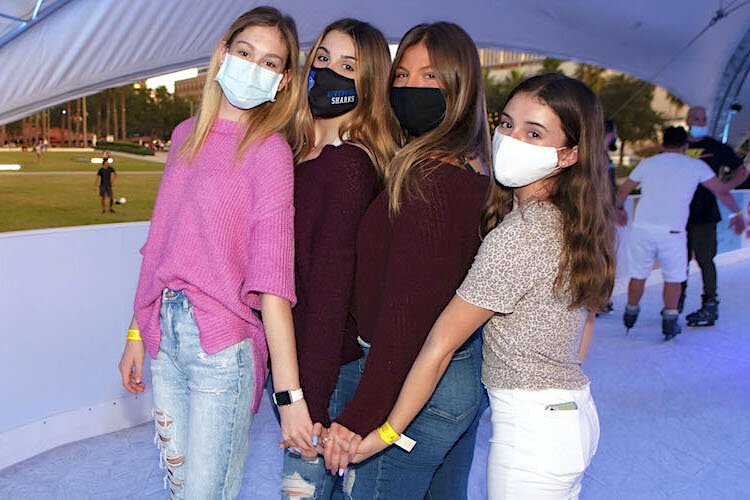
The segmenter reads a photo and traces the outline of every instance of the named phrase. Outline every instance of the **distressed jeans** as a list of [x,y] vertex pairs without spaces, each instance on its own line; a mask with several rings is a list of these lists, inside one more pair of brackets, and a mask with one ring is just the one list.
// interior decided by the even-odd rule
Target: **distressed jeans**
[[160,462],[166,465],[165,487],[169,485],[171,498],[206,499],[227,499],[236,498],[240,489],[249,445],[249,438],[253,417],[251,406],[253,391],[253,359],[250,341],[246,339],[210,356],[202,349],[192,307],[184,292],[165,289],[162,295],[160,314],[162,336],[157,357],[151,364],[156,436],[161,451]]
[[[333,476],[325,467],[325,462],[322,455],[310,460],[291,450],[285,450],[284,454],[281,493],[283,499],[307,498],[314,499],[329,499],[335,497],[334,492],[340,492],[342,485],[342,479],[338,476]],[[328,411],[331,420],[335,419],[343,410],[345,405],[353,396],[364,369],[365,357],[341,366],[336,386],[329,402]],[[270,375],[266,387],[270,397],[273,393],[273,387]],[[278,412],[271,397],[272,404],[278,420]]]

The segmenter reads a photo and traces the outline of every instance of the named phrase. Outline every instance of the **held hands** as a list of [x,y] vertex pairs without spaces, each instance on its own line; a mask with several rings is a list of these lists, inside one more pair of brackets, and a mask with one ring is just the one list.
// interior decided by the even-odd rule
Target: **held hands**
[[[358,435],[337,423],[333,423],[330,430],[323,427],[319,422],[313,426],[313,434],[312,443],[317,454],[323,455],[326,460],[326,466],[333,475],[337,474],[342,475],[350,463],[359,463],[386,449],[389,445],[378,435],[377,430],[372,431],[364,440]],[[311,458],[316,455],[307,455],[299,449],[301,455]],[[286,448],[290,446],[284,441],[279,447]]]
[[133,394],[137,394],[142,393],[145,389],[145,385],[142,381],[143,373],[143,366],[145,355],[145,349],[142,341],[138,340],[127,340],[120,362],[118,367],[122,378],[122,383],[125,388]]
[[292,448],[299,451],[304,457],[311,458],[317,456],[318,452],[317,446],[317,442],[322,430],[322,425],[318,423],[313,426],[305,400],[302,399],[291,404],[278,407],[281,421],[281,428],[283,441],[279,446],[282,448]]
[[381,439],[376,430],[368,434],[364,440],[359,445],[353,458],[352,463],[359,463],[384,450],[389,446],[386,442]]
[[347,468],[349,463],[354,461],[355,455],[362,441],[362,437],[338,423],[334,422],[331,426],[326,437],[323,440],[326,467],[334,475],[343,476],[344,472]]

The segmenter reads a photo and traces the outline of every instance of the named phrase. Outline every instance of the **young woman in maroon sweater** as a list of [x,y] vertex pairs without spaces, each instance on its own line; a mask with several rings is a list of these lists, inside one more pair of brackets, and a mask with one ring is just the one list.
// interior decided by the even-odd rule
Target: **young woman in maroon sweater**
[[[394,157],[386,173],[387,189],[374,200],[360,225],[357,247],[357,265],[353,312],[357,328],[353,331],[367,357],[365,370],[354,396],[328,430],[325,457],[329,469],[342,475],[360,439],[384,422],[396,400],[401,387],[435,320],[451,299],[469,269],[480,243],[479,230],[483,205],[490,178],[481,174],[489,164],[489,139],[481,71],[476,47],[467,33],[455,24],[442,22],[414,27],[402,38],[390,76],[392,106],[404,130],[403,147]],[[479,411],[486,396],[480,382],[481,353],[475,335],[456,353],[430,402],[404,433],[418,442],[411,452],[393,446],[366,461],[349,467],[344,492],[355,498],[424,498],[428,492],[432,498],[465,498]],[[443,474],[438,470],[445,463],[450,469]]]
[[[313,442],[317,443],[323,425],[329,426],[332,418],[338,416],[360,377],[359,361],[363,354],[355,340],[346,338],[355,272],[357,231],[366,209],[381,189],[384,168],[395,151],[398,126],[388,101],[387,83],[390,67],[390,56],[387,42],[382,33],[367,23],[352,19],[341,19],[325,28],[309,54],[305,74],[307,91],[289,134],[295,157],[295,246],[296,254],[295,277],[298,302],[293,312],[302,389],[313,421],[318,423],[313,432]],[[281,495],[285,498],[313,496],[318,499],[331,497],[337,478],[327,474],[323,459],[311,460],[292,448],[285,453]]]

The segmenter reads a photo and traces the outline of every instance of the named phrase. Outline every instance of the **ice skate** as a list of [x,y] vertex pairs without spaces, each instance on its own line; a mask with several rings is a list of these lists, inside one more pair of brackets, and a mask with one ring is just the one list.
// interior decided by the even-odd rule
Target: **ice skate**
[[623,321],[626,328],[626,335],[627,335],[636,322],[641,308],[637,305],[633,306],[628,304],[625,308],[625,311],[623,317]]
[[681,326],[679,323],[679,314],[662,313],[662,331],[664,335],[666,341],[670,340],[682,332]]
[[702,308],[686,316],[687,326],[692,327],[702,327],[713,326],[718,319],[718,307],[719,303],[717,298],[707,298],[703,296]]

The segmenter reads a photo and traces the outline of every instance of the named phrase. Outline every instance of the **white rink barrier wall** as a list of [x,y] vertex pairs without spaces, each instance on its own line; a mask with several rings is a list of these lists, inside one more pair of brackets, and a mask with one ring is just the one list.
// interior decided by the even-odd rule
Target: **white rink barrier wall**
[[[141,261],[138,251],[146,239],[149,222],[141,222],[0,233],[0,342],[3,347],[0,351],[0,469],[63,444],[141,424],[150,419],[151,395],[149,390],[137,398],[122,388],[117,367],[124,343],[124,336],[132,314],[133,298]],[[728,257],[733,251],[750,246],[750,229],[739,237],[728,230],[726,210],[722,207],[725,220],[719,224],[719,251]],[[750,191],[736,191],[734,195],[743,208],[746,220],[750,222]],[[621,257],[615,294],[622,292],[628,280]],[[628,228],[620,228],[618,255],[625,255]],[[629,198],[627,208],[631,216],[638,197]],[[660,272],[653,273],[651,282],[658,282]],[[149,372],[145,370],[145,383],[150,387]]]
[[132,316],[132,307],[141,259],[138,251],[145,241],[149,223],[141,222],[0,233],[0,389],[0,469],[62,444],[130,427],[148,421],[151,409],[150,390],[136,398],[123,388],[117,368],[124,344],[126,330]]

